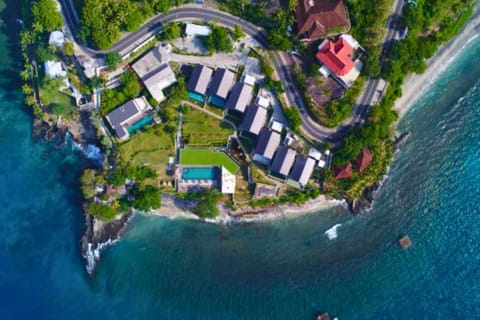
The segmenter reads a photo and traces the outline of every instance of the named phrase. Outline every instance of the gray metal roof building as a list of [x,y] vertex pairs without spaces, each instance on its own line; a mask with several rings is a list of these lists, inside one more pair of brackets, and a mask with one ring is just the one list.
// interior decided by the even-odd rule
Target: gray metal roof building
[[237,82],[233,87],[230,95],[228,99],[226,104],[226,108],[243,113],[250,102],[251,102],[253,94],[253,87],[247,84],[243,83]]
[[289,148],[285,146],[280,146],[277,151],[273,159],[271,167],[271,171],[286,177],[288,176],[293,165],[295,160],[296,154],[294,150]]
[[147,89],[154,99],[158,102],[162,102],[165,98],[163,90],[176,82],[176,76],[168,64],[169,58],[168,54],[164,48],[159,46],[153,49],[132,65],[133,69],[141,79]]
[[261,129],[264,127],[267,120],[268,113],[267,109],[256,105],[251,105],[253,106],[248,107],[243,121],[241,125],[241,130],[249,132],[258,135]]
[[288,178],[299,183],[301,187],[304,187],[308,182],[314,170],[315,164],[315,160],[311,158],[307,157],[303,155],[298,155],[295,160],[292,171]]
[[267,128],[263,128],[260,133],[254,152],[254,154],[258,155],[266,159],[271,160],[280,144],[281,140],[280,134],[274,131],[272,131]]
[[134,99],[127,102],[123,105],[115,109],[105,116],[105,118],[118,137],[118,138],[123,139],[128,138],[128,128],[133,124],[138,121],[147,116],[145,111],[152,110],[145,97]]
[[188,80],[187,88],[189,91],[204,95],[206,94],[210,81],[212,77],[213,72],[214,71],[210,68],[199,64],[195,66],[189,81]]
[[235,74],[227,69],[223,68],[218,68],[215,72],[208,91],[208,96],[216,96],[221,98],[226,99],[234,83],[235,79]]

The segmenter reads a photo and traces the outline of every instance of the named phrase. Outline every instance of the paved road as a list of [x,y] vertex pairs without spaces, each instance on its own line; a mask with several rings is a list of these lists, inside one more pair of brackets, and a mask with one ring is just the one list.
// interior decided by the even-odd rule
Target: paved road
[[[161,29],[162,23],[177,20],[194,19],[210,21],[215,21],[220,24],[231,27],[240,25],[245,33],[252,37],[264,48],[268,48],[268,42],[267,33],[262,29],[248,22],[224,12],[198,6],[186,6],[171,10],[168,14],[156,16],[143,25],[139,30],[122,38],[108,50],[97,50],[81,45],[82,50],[94,58],[98,58],[109,52],[116,52],[121,53],[134,48],[139,40],[157,34]],[[348,133],[351,126],[361,123],[367,113],[368,108],[375,96],[375,92],[379,83],[379,79],[368,80],[363,94],[359,101],[358,105],[354,106],[352,114],[344,123],[336,128],[330,128],[317,124],[308,114],[306,108],[298,90],[294,83],[287,61],[288,55],[283,52],[274,52],[274,66],[284,87],[288,101],[291,106],[296,106],[300,109],[303,121],[302,132],[311,139],[323,142],[327,141],[335,143]],[[78,34],[79,21],[76,16],[72,0],[59,0],[62,6],[62,10],[67,24],[74,35]],[[383,43],[388,45],[395,34],[394,26],[395,20],[391,19],[388,24],[388,30]],[[394,14],[400,14],[403,0],[396,0]]]

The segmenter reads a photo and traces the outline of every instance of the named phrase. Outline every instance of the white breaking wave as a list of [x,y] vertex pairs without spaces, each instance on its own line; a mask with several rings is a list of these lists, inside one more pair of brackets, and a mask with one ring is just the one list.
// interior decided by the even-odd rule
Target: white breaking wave
[[343,225],[341,224],[336,224],[333,226],[324,233],[329,239],[330,240],[336,239],[338,235],[337,233],[337,229],[341,226]]

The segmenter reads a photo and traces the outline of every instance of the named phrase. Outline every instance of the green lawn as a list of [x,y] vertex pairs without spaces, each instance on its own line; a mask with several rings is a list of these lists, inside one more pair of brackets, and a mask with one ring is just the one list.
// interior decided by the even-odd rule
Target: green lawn
[[74,103],[74,99],[68,95],[64,93],[59,91],[59,89],[63,84],[63,80],[59,78],[55,79],[45,78],[41,81],[40,88],[40,95],[42,102],[50,107],[55,114],[60,115],[67,115],[74,111],[76,107]]
[[181,149],[180,152],[180,159],[179,161],[181,165],[204,165],[223,166],[229,171],[234,174],[238,171],[239,167],[231,158],[224,153],[211,150],[207,149]]
[[147,131],[138,134],[126,142],[121,144],[118,149],[122,158],[135,164],[147,165],[157,171],[159,180],[165,179],[169,179],[172,177],[166,175],[166,169],[169,156],[174,156],[174,133],[168,133],[164,131],[165,125],[161,124],[148,129]]
[[182,134],[188,146],[195,147],[216,147],[225,146],[229,136],[233,133],[233,129],[230,125],[211,116],[201,111],[185,105],[184,110],[184,114],[182,128]]

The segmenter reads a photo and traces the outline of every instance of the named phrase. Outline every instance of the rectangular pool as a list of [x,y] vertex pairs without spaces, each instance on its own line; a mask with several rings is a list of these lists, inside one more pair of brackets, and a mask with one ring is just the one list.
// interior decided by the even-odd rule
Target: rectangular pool
[[187,180],[194,180],[192,179],[201,180],[214,180],[216,176],[216,168],[214,167],[204,167],[200,168],[188,167],[187,168],[183,168],[182,173],[182,179]]

